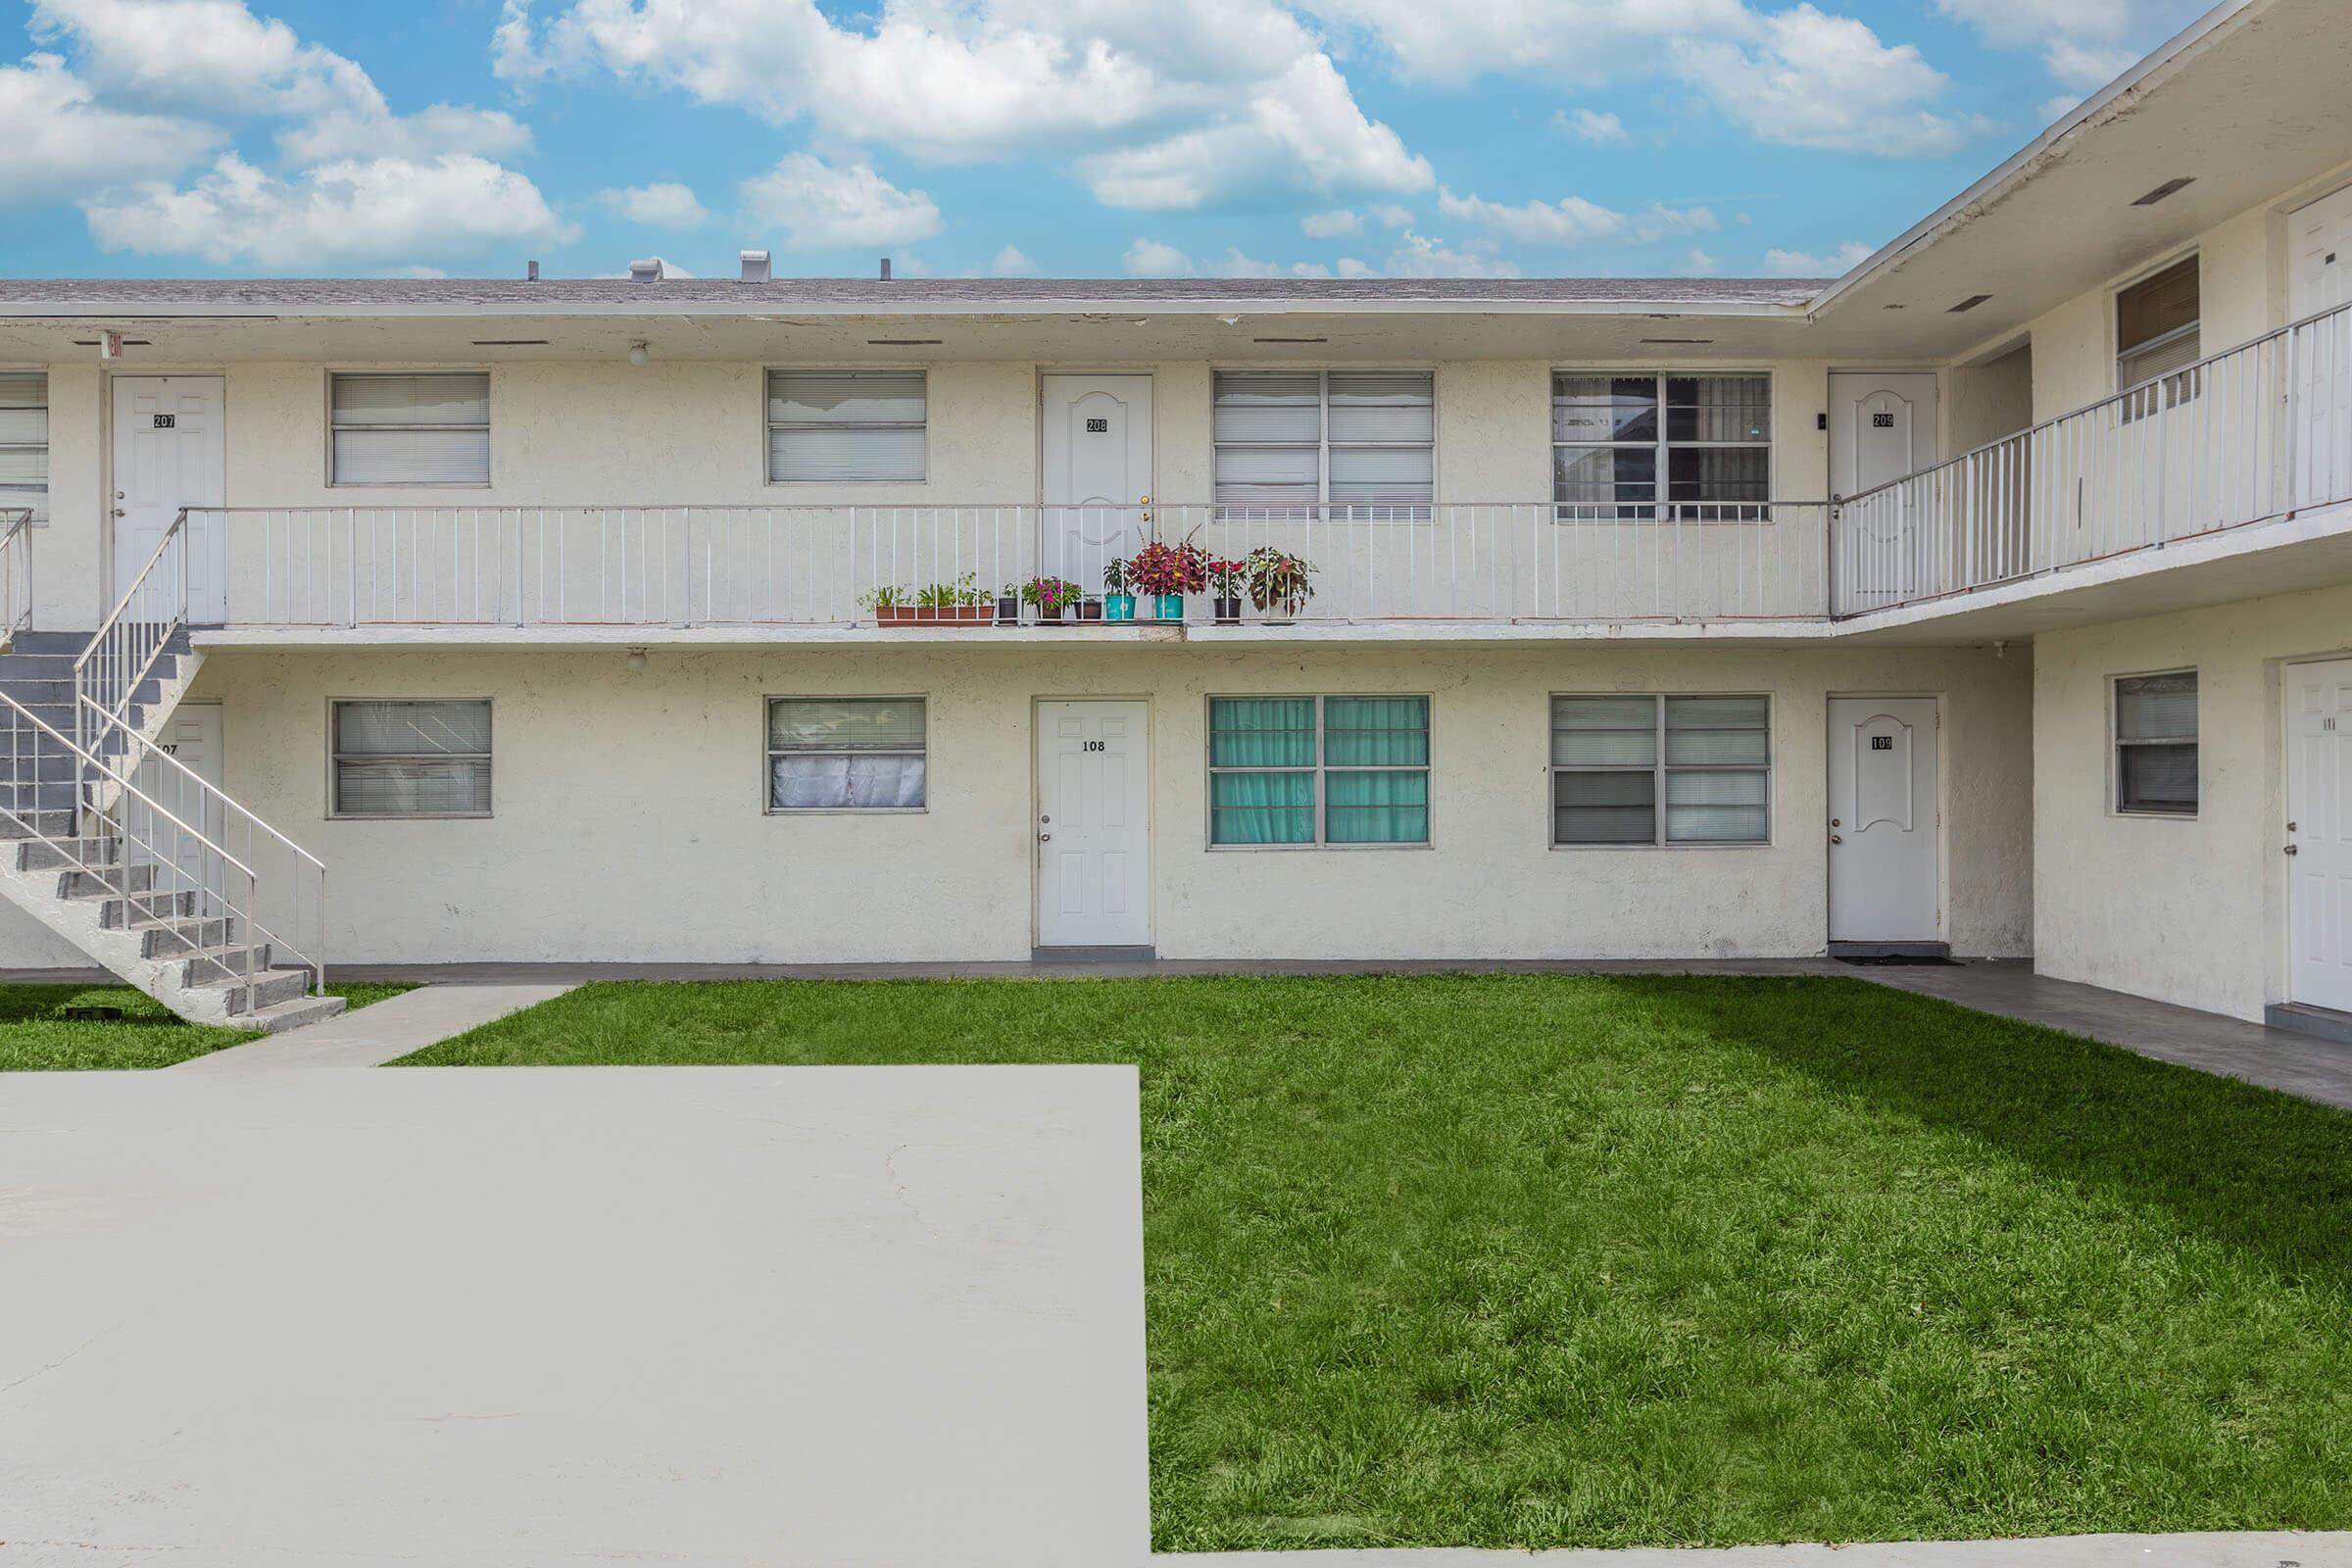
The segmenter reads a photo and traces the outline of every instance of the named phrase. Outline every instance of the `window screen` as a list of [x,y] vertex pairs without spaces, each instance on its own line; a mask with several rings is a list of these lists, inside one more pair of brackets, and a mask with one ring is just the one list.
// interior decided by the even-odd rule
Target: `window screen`
[[2196,672],[2182,672],[2120,678],[2115,682],[2117,808],[2124,812],[2192,816],[2198,809],[2198,705]]
[[921,697],[854,698],[773,698],[767,703],[768,808],[773,811],[813,810],[906,810],[925,808],[927,785],[926,701]]
[[1644,518],[1660,515],[1663,504],[1679,503],[1668,515],[1699,520],[1733,520],[1757,514],[1770,497],[1771,385],[1769,376],[1581,371],[1555,373],[1552,396],[1554,498],[1560,514],[1576,518]]
[[1426,844],[1429,840],[1429,703],[1426,697],[1221,697],[1211,700],[1209,745],[1210,843],[1221,846]]
[[922,481],[926,472],[926,378],[922,371],[770,371],[767,384],[768,475],[770,482],[835,482]]
[[[37,373],[0,373],[0,514],[22,508],[30,510],[35,526],[47,522],[48,483],[48,417],[45,375]],[[0,519],[0,532],[12,519]]]
[[1428,371],[1229,371],[1216,374],[1213,393],[1214,499],[1222,510],[1306,517],[1325,508],[1335,514],[1378,520],[1399,513],[1406,518],[1425,516],[1434,495],[1434,379]]
[[489,376],[484,372],[416,374],[337,374],[330,378],[331,429],[331,481],[338,486],[486,486],[489,482]]
[[2199,260],[2193,256],[2119,292],[2117,299],[2118,388],[2145,387],[2127,398],[2124,413],[2128,420],[2194,396],[2194,374],[2179,373],[2201,359]]
[[486,700],[443,701],[338,701],[331,706],[333,814],[339,816],[393,817],[480,816],[491,810],[491,704]]
[[1770,840],[1770,700],[1762,696],[1556,696],[1551,705],[1552,842],[1556,845],[1651,845],[1760,844]]

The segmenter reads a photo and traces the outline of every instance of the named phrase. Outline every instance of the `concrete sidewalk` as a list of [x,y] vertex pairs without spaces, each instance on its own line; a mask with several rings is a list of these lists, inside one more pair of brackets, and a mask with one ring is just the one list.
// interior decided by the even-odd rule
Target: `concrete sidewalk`
[[2162,1535],[2103,1535],[2002,1541],[1610,1550],[1512,1551],[1458,1549],[1409,1549],[1180,1554],[1154,1557],[1156,1568],[2339,1568],[2352,1563],[2352,1533],[2246,1532]]
[[526,984],[428,985],[324,1021],[186,1060],[166,1070],[183,1074],[239,1075],[306,1067],[367,1067],[378,1065],[574,989],[570,982]]

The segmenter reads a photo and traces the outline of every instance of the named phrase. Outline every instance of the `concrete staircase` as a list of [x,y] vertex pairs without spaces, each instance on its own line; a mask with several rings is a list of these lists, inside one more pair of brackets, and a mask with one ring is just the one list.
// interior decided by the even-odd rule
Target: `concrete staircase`
[[[74,754],[75,693],[73,662],[90,641],[89,634],[25,631],[0,658],[0,893],[120,977],[190,1021],[274,1032],[337,1014],[343,1000],[309,996],[310,969],[273,966],[270,944],[250,938],[241,919],[120,820],[123,808],[144,806],[103,779],[85,794],[76,777],[89,769]],[[137,733],[152,740],[176,707],[201,660],[179,631],[134,694],[126,720]],[[92,755],[126,775],[132,772],[134,742],[118,732],[92,745]]]

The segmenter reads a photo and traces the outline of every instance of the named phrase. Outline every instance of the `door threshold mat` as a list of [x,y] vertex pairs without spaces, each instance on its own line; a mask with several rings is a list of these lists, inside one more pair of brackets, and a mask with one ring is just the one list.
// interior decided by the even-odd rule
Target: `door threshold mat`
[[1964,961],[1941,956],[1920,955],[1855,955],[1836,956],[1836,961],[1857,966],[1965,966]]

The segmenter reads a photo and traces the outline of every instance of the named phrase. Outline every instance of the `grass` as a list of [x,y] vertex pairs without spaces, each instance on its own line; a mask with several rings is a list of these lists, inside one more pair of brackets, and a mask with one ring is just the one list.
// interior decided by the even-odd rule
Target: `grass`
[[1434,1544],[1510,1546],[1719,1544],[2352,1526],[2352,1114],[1855,980],[1451,976],[1047,982],[596,984],[403,1059],[415,1063],[1139,1062],[1143,1095],[1154,1545],[1163,1550]]
[[[83,987],[67,983],[0,984],[0,1071],[120,1070],[159,1068],[258,1038],[252,1030],[186,1023],[147,995],[127,986]],[[345,997],[354,1009],[413,988],[406,984],[328,986],[329,994]],[[81,1008],[114,1008],[122,1015],[113,1019],[66,1016]]]

